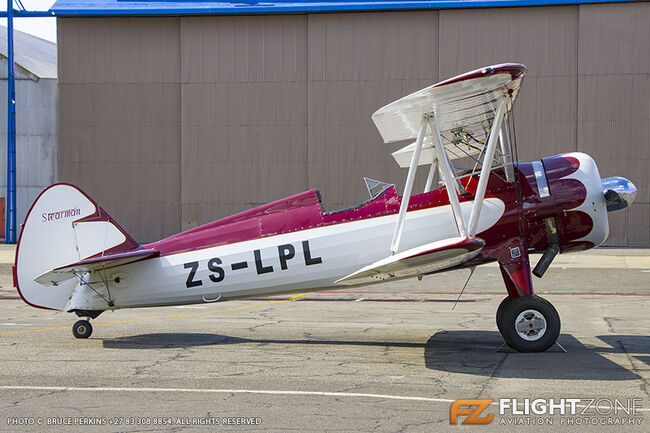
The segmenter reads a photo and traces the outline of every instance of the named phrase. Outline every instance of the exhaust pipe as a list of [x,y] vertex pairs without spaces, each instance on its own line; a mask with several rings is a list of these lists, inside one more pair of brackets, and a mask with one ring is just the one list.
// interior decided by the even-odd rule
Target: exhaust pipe
[[536,277],[541,278],[549,267],[556,256],[559,253],[560,249],[558,244],[550,244],[547,248],[538,262],[532,272]]

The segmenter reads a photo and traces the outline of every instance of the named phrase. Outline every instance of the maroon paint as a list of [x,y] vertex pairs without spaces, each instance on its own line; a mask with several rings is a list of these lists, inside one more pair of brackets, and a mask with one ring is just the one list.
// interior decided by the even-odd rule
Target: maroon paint
[[587,213],[575,210],[570,210],[579,206],[586,200],[587,194],[585,186],[579,181],[575,179],[563,179],[567,176],[577,171],[580,166],[579,160],[573,157],[560,155],[556,155],[542,159],[548,178],[549,187],[557,212],[556,218],[560,242],[561,252],[573,252],[593,248],[593,243],[586,241],[574,241],[589,234],[593,228],[593,221]]
[[556,218],[560,240],[561,252],[575,252],[580,251],[594,247],[593,243],[585,241],[574,241],[585,236],[593,229],[593,221],[590,215],[584,212],[574,210],[566,212],[566,215],[559,215]]
[[480,249],[486,244],[483,240],[479,238],[474,238],[472,239],[466,238],[462,240],[453,244],[442,247],[432,249],[421,252],[417,254],[406,257],[398,261],[402,261],[430,254],[436,252],[454,249],[464,249],[468,252],[472,252]]
[[567,176],[577,171],[581,165],[577,158],[559,154],[541,159],[550,182],[554,179],[559,179]]
[[145,248],[158,250],[163,255],[222,245],[322,226],[324,221],[317,190],[311,190],[252,209],[212,222],[144,246]]
[[[393,185],[374,199],[358,207],[331,213],[323,213],[317,190],[312,190],[209,223],[196,228],[144,246],[144,248],[160,251],[161,255],[166,255],[223,245],[314,228],[371,218],[398,213],[401,202]],[[413,196],[409,201],[408,211],[450,205],[445,187],[430,192]],[[474,196],[467,194],[461,198],[461,202],[471,200]]]
[[159,251],[139,248],[129,251],[102,255],[98,255],[67,265],[56,268],[54,270],[58,270],[75,266],[81,266],[113,260],[118,260],[132,258],[137,258],[137,259],[127,263],[133,263],[133,262],[160,255]]
[[523,64],[507,63],[496,65],[489,67],[483,68],[468,72],[454,77],[438,83],[432,86],[432,88],[439,87],[463,81],[495,75],[501,73],[509,73],[512,80],[522,77],[526,74],[526,68]]

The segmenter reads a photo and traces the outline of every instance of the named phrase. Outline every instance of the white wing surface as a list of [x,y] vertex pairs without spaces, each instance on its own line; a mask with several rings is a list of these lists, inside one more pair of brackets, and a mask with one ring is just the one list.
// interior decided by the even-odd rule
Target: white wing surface
[[349,285],[366,284],[389,280],[416,276],[449,268],[465,263],[478,255],[485,244],[484,240],[477,238],[470,239],[460,237],[456,237],[423,245],[388,257],[371,264],[337,281],[336,284]]
[[[507,94],[506,114],[511,110],[526,72],[525,65],[509,63],[484,68],[469,72],[422,89],[385,106],[374,113],[372,118],[384,141],[388,143],[416,139],[423,116],[428,113],[433,113],[437,121],[442,141],[450,160],[480,153],[486,145],[494,117],[501,97]],[[407,168],[413,152],[414,143],[392,154],[401,166]],[[425,139],[418,165],[430,164],[434,155],[432,142]]]

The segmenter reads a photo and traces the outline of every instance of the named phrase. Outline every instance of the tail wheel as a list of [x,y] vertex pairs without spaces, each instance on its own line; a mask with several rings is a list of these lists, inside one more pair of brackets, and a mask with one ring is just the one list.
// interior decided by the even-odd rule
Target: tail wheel
[[501,317],[497,314],[497,319],[500,323],[499,328],[507,344],[519,352],[541,352],[546,350],[554,344],[559,336],[561,324],[559,315],[551,303],[540,297],[534,296],[521,296],[507,303],[504,299]]
[[502,323],[502,319],[504,307],[511,301],[510,297],[509,296],[505,298],[504,298],[500,304],[497,310],[496,315],[496,323],[499,330],[503,335],[503,333],[501,323]]
[[77,338],[82,338],[84,339],[89,337],[92,333],[92,326],[89,321],[85,320],[79,320],[73,325],[72,329],[73,335]]

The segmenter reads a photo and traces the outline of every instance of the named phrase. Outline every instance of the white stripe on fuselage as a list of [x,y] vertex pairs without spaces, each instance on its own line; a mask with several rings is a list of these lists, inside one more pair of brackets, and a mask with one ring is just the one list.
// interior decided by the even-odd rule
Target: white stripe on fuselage
[[[391,238],[397,214],[384,216],[313,228],[295,232],[159,257],[107,270],[106,278],[109,282],[111,295],[117,308],[187,304],[271,294],[312,290],[333,287],[336,280],[389,255]],[[428,243],[458,236],[450,205],[407,212],[400,249],[404,250]],[[73,295],[67,309],[102,310],[108,308],[105,300],[84,286],[79,286]],[[498,198],[487,198],[484,202],[478,229],[479,234],[497,223],[505,209],[504,203]],[[461,203],[464,219],[469,219],[472,202]],[[97,290],[101,285],[99,275],[93,274],[91,285]],[[282,249],[280,255],[279,248],[283,245],[292,245]],[[240,263],[240,267],[233,269],[232,265]],[[118,276],[120,283],[113,282]],[[256,254],[261,263],[256,263]],[[187,277],[195,270],[191,279]]]

